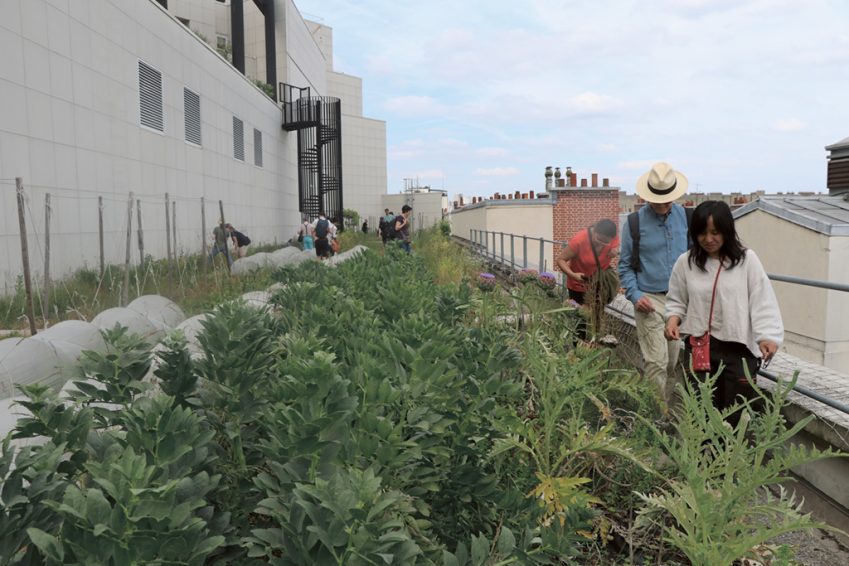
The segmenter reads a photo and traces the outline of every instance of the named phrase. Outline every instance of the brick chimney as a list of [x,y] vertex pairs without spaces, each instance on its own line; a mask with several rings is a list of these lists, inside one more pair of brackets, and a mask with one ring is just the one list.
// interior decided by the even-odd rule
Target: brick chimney
[[534,199],[535,198],[535,194],[533,190],[532,189],[529,193],[529,197],[530,199]]
[[591,177],[592,181],[592,187],[598,187],[598,174],[596,173],[592,173]]
[[572,173],[571,177],[570,186],[573,187],[577,187],[577,173]]
[[582,178],[581,181],[581,187],[587,187],[587,180],[586,178]]

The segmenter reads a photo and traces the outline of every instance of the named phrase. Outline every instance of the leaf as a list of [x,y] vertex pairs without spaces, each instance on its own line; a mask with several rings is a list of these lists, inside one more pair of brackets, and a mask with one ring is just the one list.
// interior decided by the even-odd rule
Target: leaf
[[64,550],[58,539],[37,528],[28,528],[27,533],[35,546],[47,557],[60,563],[64,561]]
[[515,549],[516,541],[515,537],[510,529],[502,526],[496,546],[499,554],[504,557],[511,555]]

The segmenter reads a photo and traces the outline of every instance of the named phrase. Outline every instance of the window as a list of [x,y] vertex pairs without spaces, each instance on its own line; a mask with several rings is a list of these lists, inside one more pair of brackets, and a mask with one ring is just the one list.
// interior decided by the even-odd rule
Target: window
[[198,145],[202,145],[200,107],[200,96],[187,88],[184,88],[185,135],[185,141]]
[[162,73],[141,61],[138,62],[140,108],[140,125],[164,133],[163,89]]
[[234,156],[237,159],[244,161],[244,134],[243,121],[233,115],[233,134]]
[[254,157],[255,165],[259,167],[263,167],[262,154],[262,134],[258,129],[254,129]]

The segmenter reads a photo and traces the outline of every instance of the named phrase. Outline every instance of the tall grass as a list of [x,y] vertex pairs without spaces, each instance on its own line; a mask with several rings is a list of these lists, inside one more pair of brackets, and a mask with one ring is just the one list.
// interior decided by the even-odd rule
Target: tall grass
[[[148,256],[143,266],[136,265],[130,268],[129,299],[148,294],[162,295],[178,303],[188,316],[206,311],[222,301],[234,298],[247,291],[265,289],[271,282],[269,270],[261,270],[238,277],[231,277],[223,256],[218,256],[213,265],[205,265],[206,258],[194,255],[182,257],[174,261],[154,260]],[[101,278],[99,271],[85,266],[66,278],[53,282],[50,289],[48,310],[44,307],[41,292],[34,293],[34,308],[37,327],[44,327],[46,317],[49,324],[70,319],[91,320],[98,312],[120,305],[123,280],[123,266],[107,265]],[[20,280],[12,293],[0,298],[0,327],[10,329],[26,328],[26,298],[23,285]]]

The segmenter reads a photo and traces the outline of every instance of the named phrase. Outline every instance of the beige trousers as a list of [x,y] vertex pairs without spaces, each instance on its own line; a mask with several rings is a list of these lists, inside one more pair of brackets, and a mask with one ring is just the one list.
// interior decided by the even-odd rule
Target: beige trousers
[[657,387],[663,401],[668,404],[672,397],[677,383],[681,378],[676,368],[681,347],[681,341],[667,341],[664,335],[665,321],[664,317],[666,296],[661,294],[647,293],[644,295],[649,298],[654,306],[654,312],[646,313],[635,309],[635,319],[638,339],[645,365],[645,374]]

